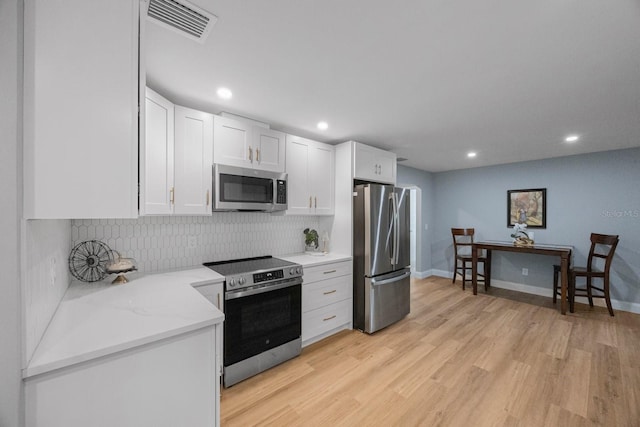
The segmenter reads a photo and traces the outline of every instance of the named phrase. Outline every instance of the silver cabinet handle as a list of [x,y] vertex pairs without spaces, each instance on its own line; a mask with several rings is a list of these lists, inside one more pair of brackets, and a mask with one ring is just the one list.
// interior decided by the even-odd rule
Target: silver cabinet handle
[[253,152],[251,147],[249,147],[249,159],[252,163],[253,161]]
[[331,316],[327,318],[324,318],[323,321],[327,321],[335,318],[337,316],[335,315]]
[[260,150],[258,149],[256,149],[256,160],[259,164],[260,160]]
[[317,208],[317,197],[314,197],[314,208]]
[[322,293],[324,294],[322,295],[327,295],[332,294],[338,291],[334,289],[334,290]]
[[312,206],[312,196],[310,196],[309,199],[309,208],[313,207]]
[[331,271],[326,271],[322,273],[324,274],[329,274],[334,273],[338,270],[329,270]]

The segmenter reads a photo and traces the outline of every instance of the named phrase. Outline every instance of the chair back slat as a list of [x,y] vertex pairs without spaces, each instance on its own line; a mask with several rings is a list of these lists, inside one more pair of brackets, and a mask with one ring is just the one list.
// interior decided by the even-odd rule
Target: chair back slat
[[604,259],[604,267],[603,271],[608,274],[619,239],[619,235],[607,235],[592,233],[590,238],[591,242],[591,248],[590,248],[587,266],[587,271],[594,271],[595,267],[595,258]]
[[461,255],[471,255],[471,249],[475,232],[475,228],[451,228],[454,246],[454,252],[456,256]]

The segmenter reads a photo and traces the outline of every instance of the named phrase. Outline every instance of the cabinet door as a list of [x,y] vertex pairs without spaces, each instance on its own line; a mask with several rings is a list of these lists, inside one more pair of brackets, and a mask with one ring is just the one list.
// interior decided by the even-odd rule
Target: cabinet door
[[383,182],[391,183],[395,185],[396,179],[397,157],[395,153],[382,150],[378,152],[377,160],[378,168],[378,172],[379,179]]
[[146,88],[145,113],[145,129],[144,136],[141,140],[140,153],[141,158],[140,165],[140,215],[168,215],[172,214],[171,194],[174,183],[174,105],[169,101],[149,88]]
[[354,170],[354,178],[376,181],[378,176],[378,165],[376,162],[376,153],[374,148],[356,142],[353,159],[354,165],[353,172]]
[[313,196],[313,212],[317,215],[334,215],[334,184],[335,180],[334,167],[334,148],[329,145],[317,143],[313,145],[309,155],[309,178],[310,192]]
[[360,143],[354,142],[354,178],[370,181],[395,184],[396,178],[396,154],[391,152],[372,147]]
[[253,155],[252,164],[254,168],[264,170],[278,172],[284,172],[285,168],[285,134],[282,132],[257,126],[253,126],[253,145],[252,143]]
[[287,135],[286,140],[286,171],[288,175],[288,214],[309,214],[311,210],[311,194],[309,189],[308,174],[309,150],[309,141],[303,138]]
[[212,160],[213,140],[213,115],[184,107],[175,106],[175,171],[174,214],[180,215],[184,214],[211,215]]
[[194,288],[199,292],[209,301],[214,305],[221,311],[223,311],[224,298],[223,289],[223,284],[222,282],[216,283],[199,286]]
[[60,0],[24,0],[24,212],[25,218],[136,218],[138,211],[138,39],[139,1],[133,0],[94,2]]
[[214,162],[227,165],[245,167],[251,167],[250,150],[252,159],[255,155],[251,146],[251,134],[253,125],[225,117],[215,116],[214,131],[214,152],[213,156]]

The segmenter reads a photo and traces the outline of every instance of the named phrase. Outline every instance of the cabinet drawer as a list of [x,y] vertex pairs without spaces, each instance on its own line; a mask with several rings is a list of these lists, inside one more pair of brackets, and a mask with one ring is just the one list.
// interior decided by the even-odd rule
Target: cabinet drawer
[[304,268],[304,274],[303,279],[305,284],[307,284],[336,277],[352,274],[352,260],[339,262],[334,263]]
[[331,305],[307,312],[302,314],[302,342],[336,328],[352,320],[352,299],[350,298]]
[[303,286],[302,291],[302,312],[306,312],[312,310],[352,297],[352,274],[345,276],[335,277],[331,279],[320,281]]

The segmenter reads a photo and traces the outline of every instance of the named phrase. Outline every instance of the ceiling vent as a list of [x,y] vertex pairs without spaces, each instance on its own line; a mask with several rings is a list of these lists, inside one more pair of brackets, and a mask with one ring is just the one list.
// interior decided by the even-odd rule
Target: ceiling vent
[[164,27],[175,31],[189,38],[203,43],[217,20],[216,16],[184,0],[150,0],[147,15],[154,22]]

